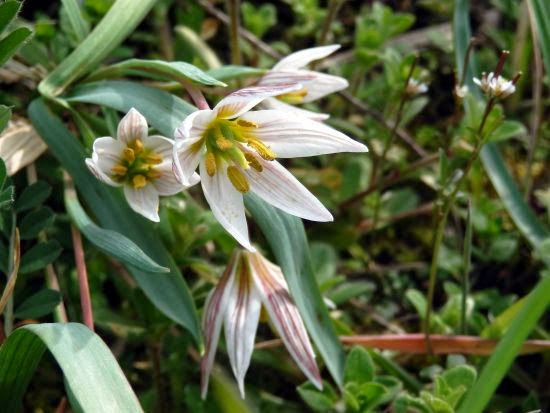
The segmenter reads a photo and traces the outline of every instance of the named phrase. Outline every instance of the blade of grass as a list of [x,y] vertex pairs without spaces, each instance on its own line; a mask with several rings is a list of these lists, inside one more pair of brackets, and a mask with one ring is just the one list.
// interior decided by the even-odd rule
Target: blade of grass
[[103,61],[127,36],[131,34],[154,5],[157,0],[117,0],[111,7],[107,13],[95,28],[73,52],[53,71],[39,84],[38,89],[41,94],[48,97],[54,97],[60,95],[72,82],[88,73]]
[[89,32],[90,28],[88,23],[83,17],[79,5],[76,0],[61,0],[67,14],[68,19],[71,26],[72,30],[76,36],[79,42],[81,42],[85,39]]

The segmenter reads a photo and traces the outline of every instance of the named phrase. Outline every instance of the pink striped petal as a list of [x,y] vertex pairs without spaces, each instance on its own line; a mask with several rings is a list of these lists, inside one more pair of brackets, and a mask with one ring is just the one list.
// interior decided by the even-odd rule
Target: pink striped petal
[[217,286],[209,295],[205,303],[202,323],[205,342],[205,353],[201,360],[201,395],[203,399],[207,396],[209,378],[213,365],[222,325],[228,302],[230,293],[235,280],[236,261],[239,259],[239,254],[235,253],[232,256],[228,265]]
[[286,103],[276,98],[268,98],[261,103],[261,108],[269,110],[275,110],[285,112],[290,112],[295,115],[305,117],[317,121],[322,121],[327,119],[331,116],[327,114],[315,112],[297,107]]
[[252,275],[262,301],[274,326],[292,357],[309,380],[318,388],[322,389],[322,379],[315,360],[315,355],[302,319],[290,295],[288,287],[280,268],[264,258],[258,253],[244,253],[249,259]]
[[236,378],[241,396],[244,400],[245,395],[244,386],[244,379],[250,363],[257,329],[259,321],[261,306],[261,302],[259,294],[250,275],[250,265],[246,259],[241,258],[237,265],[235,281],[232,285],[225,314],[225,336],[228,354],[233,371]]
[[338,50],[341,46],[336,44],[334,45],[323,46],[305,49],[291,54],[279,61],[271,70],[294,70],[303,68],[313,61],[324,58]]
[[118,126],[117,133],[117,138],[121,141],[127,144],[131,142],[136,139],[144,140],[148,134],[148,127],[146,119],[135,109],[131,108],[129,112],[123,117]]
[[222,99],[214,108],[213,111],[216,112],[218,118],[223,119],[229,119],[238,117],[251,109],[262,101],[267,98],[284,94],[299,90],[303,88],[301,84],[285,82],[287,83],[276,84],[265,86],[255,86],[242,89],[236,91]]

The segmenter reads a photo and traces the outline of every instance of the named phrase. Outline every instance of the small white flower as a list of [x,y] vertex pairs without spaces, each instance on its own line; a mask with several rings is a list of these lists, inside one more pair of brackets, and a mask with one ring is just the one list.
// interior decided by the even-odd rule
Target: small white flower
[[243,201],[243,194],[252,191],[270,204],[290,214],[314,221],[332,221],[332,216],[316,197],[274,159],[300,157],[342,152],[367,152],[366,146],[323,124],[290,112],[271,110],[248,111],[266,98],[303,89],[301,85],[286,84],[247,88],[234,92],[223,99],[212,109],[200,110],[189,115],[175,132],[176,142],[174,146],[174,172],[183,185],[190,185],[195,169],[200,165],[201,183],[205,197],[218,221],[241,245],[250,250],[254,250],[250,244]]
[[314,352],[301,317],[290,295],[288,287],[280,268],[257,253],[239,251],[234,253],[223,275],[215,289],[210,294],[205,304],[203,323],[206,350],[201,363],[201,382],[202,398],[206,397],[209,379],[223,323],[225,327],[225,338],[229,359],[242,397],[244,398],[244,379],[250,364],[262,303],[270,318],[272,324],[295,361],[310,381],[318,388],[322,389],[322,380],[315,359]]
[[460,85],[455,85],[454,92],[456,96],[462,99],[468,94],[469,90],[468,86],[466,85],[458,86]]
[[173,195],[198,182],[199,178],[197,174],[192,174],[187,181],[187,187],[177,181],[172,171],[172,163],[173,141],[165,137],[156,135],[148,137],[148,128],[146,120],[136,109],[132,108],[119,123],[117,131],[117,138],[107,137],[101,137],[94,140],[92,158],[87,158],[85,162],[91,172],[100,180],[107,184],[117,187],[123,186],[123,190],[127,201],[134,211],[153,221],[158,222],[159,195]]
[[406,94],[412,97],[413,97],[420,94],[425,93],[428,91],[428,87],[426,83],[422,82],[419,81],[413,78],[410,78],[407,84],[405,91]]
[[503,99],[514,93],[516,89],[514,80],[506,80],[503,76],[498,75],[497,77],[492,71],[488,75],[483,71],[481,79],[473,78],[474,83],[478,85],[483,92],[491,97],[499,97]]
[[267,98],[263,103],[264,108],[289,111],[317,120],[327,119],[330,115],[313,112],[295,107],[291,105],[311,102],[321,98],[331,93],[347,88],[349,84],[344,78],[310,70],[304,69],[309,63],[326,57],[338,50],[341,45],[330,45],[305,49],[291,54],[281,60],[265,75],[260,80],[258,85],[265,86],[293,82],[302,84],[304,88],[275,97]]

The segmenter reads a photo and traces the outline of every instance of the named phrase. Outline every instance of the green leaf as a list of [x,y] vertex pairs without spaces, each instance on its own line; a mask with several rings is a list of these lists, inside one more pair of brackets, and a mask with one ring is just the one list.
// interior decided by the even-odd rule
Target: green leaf
[[0,192],[0,209],[6,208],[11,206],[14,201],[14,198],[15,190],[13,186],[8,186]]
[[127,36],[131,34],[149,11],[158,2],[155,0],[117,0],[111,7],[108,12],[94,29],[74,51],[53,71],[40,83],[38,88],[40,93],[46,96],[58,96],[75,80],[85,75],[100,64],[114,49],[120,45]]
[[266,237],[289,285],[290,290],[310,335],[315,343],[336,383],[341,387],[343,383],[344,357],[343,349],[334,329],[313,274],[308,245],[303,223],[300,219],[285,213],[269,205],[253,194],[248,194],[245,198],[245,203]]
[[527,134],[527,130],[525,126],[521,122],[510,120],[505,120],[492,132],[489,138],[489,141],[494,142],[498,142],[507,140],[512,138],[525,136]]
[[97,73],[92,74],[91,79],[98,79],[116,77],[121,77],[129,75],[133,75],[145,77],[153,77],[154,79],[165,78],[185,83],[191,81],[204,85],[211,86],[219,86],[223,87],[228,86],[190,63],[180,61],[174,62],[170,62],[159,60],[131,59],[126,61],[100,69]]
[[172,137],[175,130],[185,118],[185,117],[197,109],[186,102],[168,93],[133,82],[123,81],[104,81],[92,83],[77,87],[67,99],[70,102],[82,102],[108,106],[122,112],[127,112],[133,107],[145,116],[150,124],[165,136]]
[[[61,122],[46,106],[43,100],[39,99],[33,102],[29,108],[29,116],[37,131],[48,145],[51,152],[60,162],[71,176],[84,201],[94,212],[102,227],[123,234],[132,241],[157,263],[170,268],[170,274],[150,273],[134,266],[127,266],[130,272],[146,295],[160,311],[179,324],[188,329],[200,347],[202,346],[202,336],[194,303],[184,279],[163,244],[153,225],[132,211],[125,201],[120,192],[101,183],[89,173],[84,163],[85,153],[84,149],[78,141],[64,126]],[[150,101],[151,107],[155,107],[155,101]]]
[[331,411],[334,404],[334,400],[333,395],[329,393],[326,385],[324,386],[323,391],[320,391],[315,388],[310,383],[306,383],[296,388],[301,397],[312,410],[318,412],[324,412]]
[[46,207],[42,207],[38,209],[27,214],[21,221],[19,225],[20,234],[20,238],[23,240],[31,239],[37,237],[40,231],[48,227],[53,223],[55,216],[53,212],[50,208]]
[[171,272],[169,268],[161,266],[155,262],[148,256],[132,241],[123,235],[115,231],[103,229],[94,224],[90,219],[82,207],[73,191],[66,191],[65,200],[65,205],[68,213],[75,224],[89,241],[106,254],[120,261],[121,263],[139,268],[146,272],[159,273],[164,273]]
[[265,69],[251,67],[234,65],[226,65],[221,67],[213,69],[208,70],[206,73],[214,78],[218,79],[220,81],[226,81],[236,79],[243,79],[247,77],[256,77],[264,75],[268,71]]
[[372,381],[374,378],[374,365],[368,351],[361,347],[356,346],[352,348],[346,360],[344,372],[344,382],[347,383],[352,382],[363,383]]
[[16,16],[22,4],[18,1],[6,1],[0,5],[0,34],[6,29],[9,24]]
[[21,194],[18,198],[16,202],[16,212],[22,212],[34,208],[41,204],[50,196],[52,189],[50,185],[43,181],[37,181],[25,188]]
[[2,105],[0,105],[0,133],[6,128],[11,117],[12,112],[10,108],[6,106]]
[[54,323],[42,324],[26,325],[13,332],[0,348],[0,383],[0,403],[3,411],[10,412],[19,411],[26,390],[37,368],[45,350],[49,350],[62,370],[67,386],[84,412],[121,413],[125,412],[132,413],[144,411],[112,353],[100,338],[83,325],[75,323],[60,324]]
[[28,318],[35,319],[50,314],[61,301],[61,295],[59,291],[49,289],[45,289],[40,291],[23,301],[16,309],[14,313],[14,316],[20,319],[24,319]]
[[535,17],[536,27],[538,35],[547,75],[550,73],[550,5],[547,0],[529,0],[529,4]]
[[476,370],[472,367],[468,365],[458,365],[444,372],[442,375],[448,385],[451,389],[456,387],[463,386],[468,389],[474,384],[476,380],[477,374]]
[[0,66],[2,66],[17,50],[29,37],[32,33],[32,31],[25,27],[20,27],[12,32],[1,40],[0,41]]
[[74,33],[76,40],[80,42],[84,40],[88,34],[90,29],[88,22],[84,19],[79,6],[78,2],[75,0],[61,0],[62,2],[63,8],[70,24],[72,33]]
[[52,263],[60,254],[62,250],[61,244],[54,240],[49,240],[49,241],[38,243],[22,255],[19,271],[22,274],[33,272],[43,268],[48,264]]

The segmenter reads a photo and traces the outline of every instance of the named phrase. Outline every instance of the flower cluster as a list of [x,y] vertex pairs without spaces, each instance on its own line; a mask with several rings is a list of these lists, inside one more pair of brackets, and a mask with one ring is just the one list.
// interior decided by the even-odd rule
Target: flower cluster
[[514,80],[508,80],[500,75],[495,75],[492,71],[488,74],[483,71],[481,79],[475,78],[473,80],[480,88],[482,91],[490,97],[498,97],[503,99],[514,93],[516,89]]
[[[292,104],[307,103],[347,87],[347,81],[342,78],[304,69],[311,61],[326,57],[340,47],[335,45],[302,50],[283,59],[255,85],[235,91],[222,99],[214,108],[198,110],[185,118],[175,132],[175,141],[159,135],[149,136],[147,122],[139,112],[132,108],[119,124],[116,138],[104,137],[95,140],[91,158],[86,159],[86,165],[97,178],[110,185],[122,187],[130,208],[152,221],[158,221],[159,196],[172,195],[200,182],[207,202],[218,221],[246,250],[235,253],[218,285],[212,292],[206,304],[203,325],[206,338],[206,353],[202,362],[202,389],[205,396],[222,323],[225,325],[225,334],[229,358],[241,392],[244,398],[244,377],[249,365],[262,303],[271,318],[272,324],[293,357],[307,377],[320,389],[321,379],[314,353],[302,320],[290,296],[286,282],[280,269],[256,252],[249,239],[243,195],[251,191],[268,203],[290,214],[313,221],[332,221],[332,215],[313,194],[283,167],[276,159],[311,156],[343,152],[367,152],[366,146],[320,122],[329,116],[298,108]],[[424,91],[422,83],[416,87]],[[261,105],[261,110],[251,110]]]

